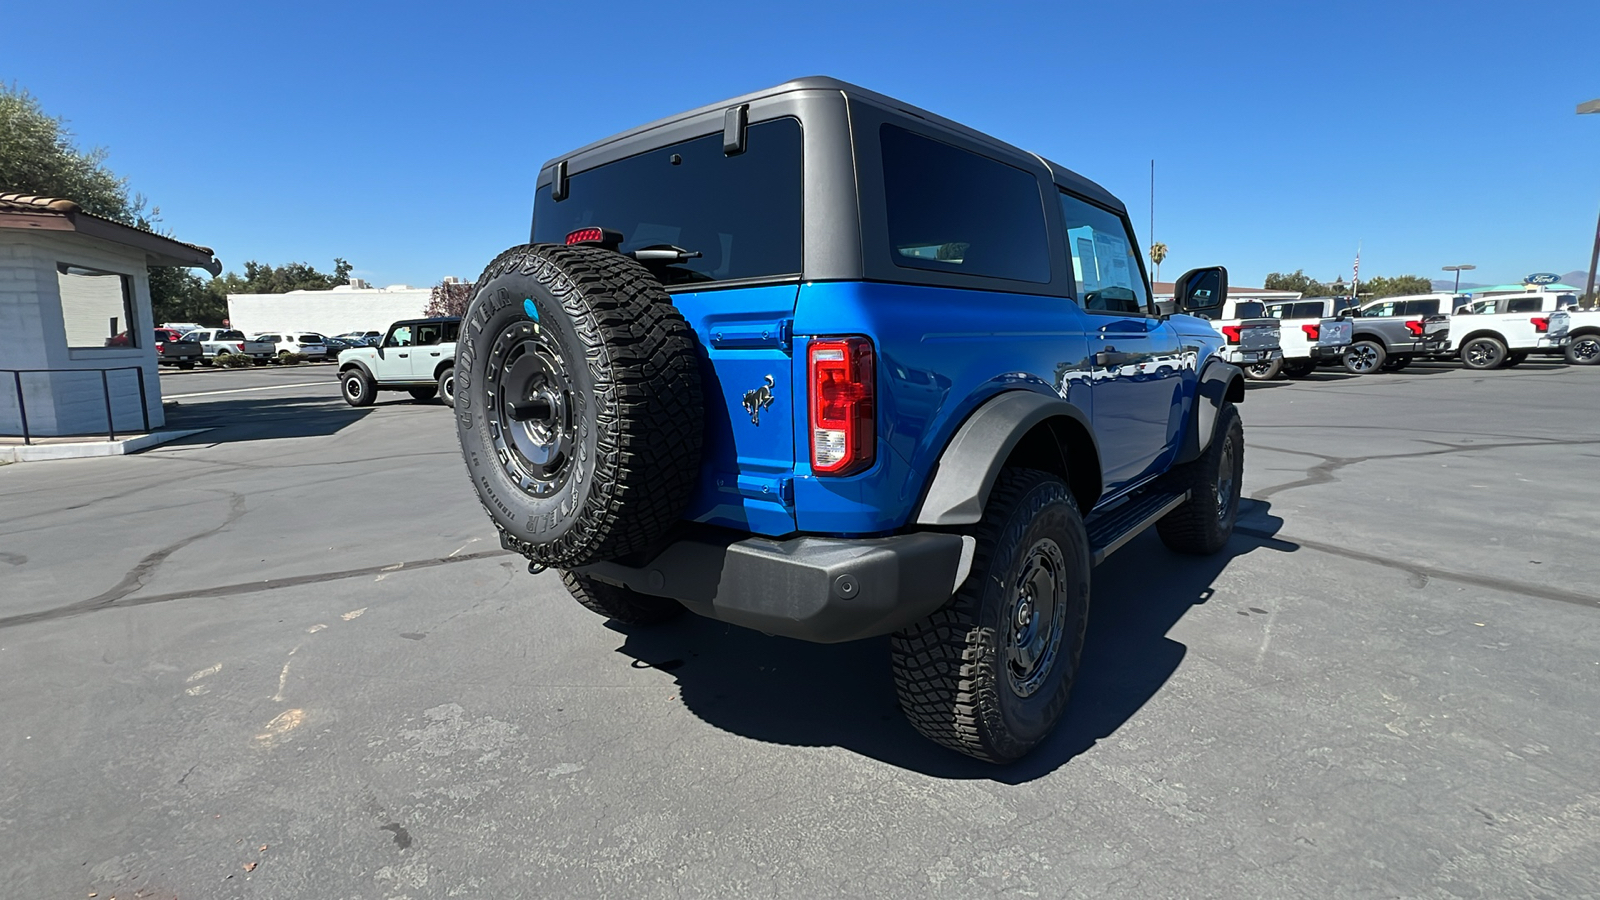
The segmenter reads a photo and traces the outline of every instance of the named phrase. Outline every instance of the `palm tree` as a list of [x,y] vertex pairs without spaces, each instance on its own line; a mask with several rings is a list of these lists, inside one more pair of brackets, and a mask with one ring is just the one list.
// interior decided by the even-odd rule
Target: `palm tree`
[[1155,271],[1155,280],[1159,281],[1159,267],[1168,255],[1168,248],[1166,244],[1161,242],[1154,242],[1150,248],[1150,255]]

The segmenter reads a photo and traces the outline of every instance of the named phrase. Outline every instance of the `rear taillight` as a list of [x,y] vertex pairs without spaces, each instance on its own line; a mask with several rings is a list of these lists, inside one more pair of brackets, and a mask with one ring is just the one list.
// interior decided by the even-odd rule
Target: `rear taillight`
[[1320,324],[1304,324],[1300,327],[1309,340],[1314,341],[1319,340],[1320,332]]
[[235,346],[236,350],[242,352],[243,348],[243,343],[237,343],[233,346]]
[[1422,337],[1424,334],[1424,326],[1423,322],[1419,320],[1413,321],[1408,320],[1404,324],[1414,337]]
[[864,337],[826,339],[810,342],[808,350],[809,387],[809,425],[811,433],[812,469],[817,474],[846,475],[871,466],[875,458],[875,357],[871,341]]
[[1548,317],[1535,317],[1530,319],[1535,328],[1538,333],[1547,333],[1549,328],[1550,320]]
[[603,239],[603,230],[599,228],[582,228],[569,233],[565,239],[565,243],[569,245],[590,242],[598,242]]
[[1224,326],[1220,329],[1228,343],[1235,344],[1240,342],[1241,336],[1242,326],[1234,325]]

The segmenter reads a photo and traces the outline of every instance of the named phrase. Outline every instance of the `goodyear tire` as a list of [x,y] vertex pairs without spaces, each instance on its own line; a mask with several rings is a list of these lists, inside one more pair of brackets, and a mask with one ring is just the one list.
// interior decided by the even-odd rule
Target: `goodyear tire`
[[891,663],[899,702],[909,722],[926,738],[963,754],[998,764],[1019,759],[1050,735],[1064,712],[1081,658],[1090,600],[1088,540],[1078,507],[1067,485],[1057,476],[1037,470],[1007,468],[1000,474],[975,532],[976,546],[970,575],[947,605],[892,636]]
[[659,542],[685,508],[699,472],[704,416],[696,339],[660,284],[638,263],[617,253],[590,247],[532,244],[508,249],[487,267],[477,283],[463,320],[453,381],[457,429],[469,475],[505,546],[542,565],[568,568],[644,550]]

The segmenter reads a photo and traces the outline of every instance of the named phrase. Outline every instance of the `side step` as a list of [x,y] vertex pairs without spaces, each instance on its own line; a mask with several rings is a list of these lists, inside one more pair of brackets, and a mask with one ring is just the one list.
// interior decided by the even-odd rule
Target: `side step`
[[1158,490],[1134,496],[1108,509],[1092,513],[1085,521],[1091,552],[1091,564],[1097,566],[1106,558],[1149,527],[1162,517],[1189,499],[1189,492],[1172,493]]

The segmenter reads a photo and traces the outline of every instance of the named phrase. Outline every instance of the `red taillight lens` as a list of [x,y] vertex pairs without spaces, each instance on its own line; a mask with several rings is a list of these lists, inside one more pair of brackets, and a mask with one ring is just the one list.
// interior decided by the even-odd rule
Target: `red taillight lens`
[[811,341],[808,350],[809,388],[809,424],[811,433],[812,469],[818,474],[845,475],[870,467],[875,460],[875,355],[870,340],[862,336]]
[[566,236],[565,243],[569,245],[590,242],[601,242],[604,238],[603,229],[595,227],[577,229]]
[[1419,320],[1415,321],[1405,321],[1405,326],[1411,333],[1415,337],[1422,337],[1424,334],[1424,324]]
[[1229,326],[1223,326],[1221,330],[1228,343],[1240,343],[1242,326],[1234,325]]
[[1319,340],[1320,332],[1320,324],[1303,324],[1301,327],[1307,338],[1312,341]]
[[1538,333],[1547,333],[1550,321],[1548,317],[1536,317],[1529,319]]
[[237,343],[233,346],[235,346],[236,350],[242,352],[243,348],[243,343]]

